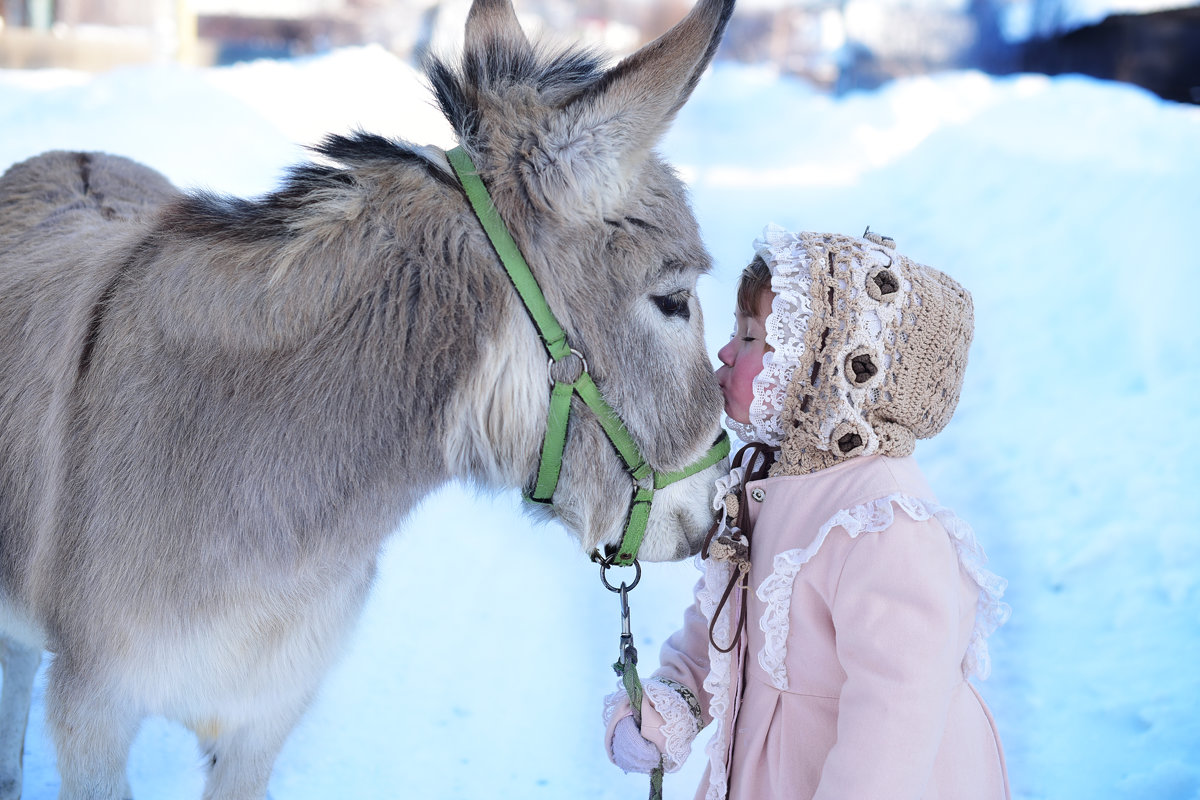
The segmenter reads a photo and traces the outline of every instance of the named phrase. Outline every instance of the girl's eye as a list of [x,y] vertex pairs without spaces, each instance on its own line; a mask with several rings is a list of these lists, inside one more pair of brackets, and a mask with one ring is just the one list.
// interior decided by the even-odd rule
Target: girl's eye
[[690,319],[690,307],[689,303],[690,293],[686,291],[681,291],[666,295],[655,295],[650,298],[665,317],[676,317],[685,320]]

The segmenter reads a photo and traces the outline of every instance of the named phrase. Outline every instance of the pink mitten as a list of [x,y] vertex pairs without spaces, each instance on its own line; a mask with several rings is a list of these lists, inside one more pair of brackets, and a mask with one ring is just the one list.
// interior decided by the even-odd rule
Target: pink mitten
[[634,772],[647,774],[660,765],[661,755],[655,744],[642,737],[632,715],[628,715],[619,720],[614,729],[610,749],[613,762],[627,773]]

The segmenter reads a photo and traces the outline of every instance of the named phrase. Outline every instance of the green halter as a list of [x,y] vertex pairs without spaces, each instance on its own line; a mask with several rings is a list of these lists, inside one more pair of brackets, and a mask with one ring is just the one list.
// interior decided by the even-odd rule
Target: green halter
[[526,497],[535,502],[550,504],[560,475],[572,395],[577,395],[593,412],[633,479],[634,487],[628,518],[621,544],[611,563],[622,566],[633,565],[645,532],[654,492],[712,466],[728,455],[730,447],[727,435],[723,433],[699,461],[677,472],[657,473],[645,461],[623,422],[602,396],[588,372],[581,354],[570,347],[566,334],[555,318],[536,280],[493,203],[470,157],[460,146],[446,152],[475,212],[533,321],[553,363],[559,363],[573,356],[581,361],[578,377],[569,382],[553,379],[547,425],[535,487]]

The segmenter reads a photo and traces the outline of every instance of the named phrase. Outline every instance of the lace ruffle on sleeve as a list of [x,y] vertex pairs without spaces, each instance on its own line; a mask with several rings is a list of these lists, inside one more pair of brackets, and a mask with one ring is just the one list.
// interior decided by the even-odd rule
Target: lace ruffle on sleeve
[[646,697],[664,721],[661,731],[665,739],[664,768],[667,772],[678,771],[690,754],[692,744],[702,726],[701,707],[693,692],[678,682],[657,676],[653,676],[644,682],[643,686]]

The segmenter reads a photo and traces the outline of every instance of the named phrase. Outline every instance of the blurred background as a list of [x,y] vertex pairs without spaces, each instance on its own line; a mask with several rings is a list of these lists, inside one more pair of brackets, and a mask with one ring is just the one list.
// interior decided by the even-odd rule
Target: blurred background
[[[1170,101],[1200,103],[1200,5],[1194,0],[740,0],[720,58],[772,66],[837,93],[877,87],[891,79],[954,69],[977,69],[997,76],[1030,71],[1051,75],[1074,73],[1139,85]],[[320,54],[342,46],[377,44],[403,58],[413,58],[460,35],[468,0],[11,0],[0,0],[0,68],[66,67],[97,72],[118,65],[177,60],[194,66],[220,66],[247,60]],[[528,0],[518,4],[527,30],[552,29],[558,36],[592,42],[614,53],[629,52],[684,15],[691,0]]]

